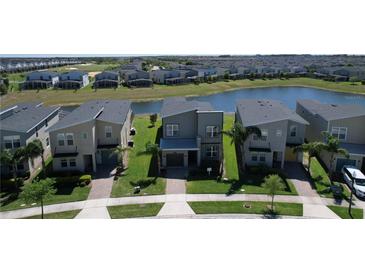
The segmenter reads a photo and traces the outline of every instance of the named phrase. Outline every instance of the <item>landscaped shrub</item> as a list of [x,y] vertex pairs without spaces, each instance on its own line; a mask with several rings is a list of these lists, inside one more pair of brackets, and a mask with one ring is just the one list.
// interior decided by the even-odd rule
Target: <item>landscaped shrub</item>
[[66,177],[58,177],[54,178],[58,187],[62,187],[75,186],[79,184],[80,182],[80,177],[78,176],[70,176]]
[[87,174],[80,176],[79,181],[79,182],[81,186],[85,186],[89,184],[90,183],[92,179],[91,175]]

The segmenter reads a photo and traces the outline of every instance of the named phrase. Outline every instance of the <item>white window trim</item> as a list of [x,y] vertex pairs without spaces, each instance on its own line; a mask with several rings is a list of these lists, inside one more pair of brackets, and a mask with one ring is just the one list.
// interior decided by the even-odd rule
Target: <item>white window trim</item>
[[[208,146],[206,152],[207,157],[212,158],[214,158],[218,156],[218,150],[217,146],[213,146],[215,145],[211,146]],[[214,155],[215,154],[217,155]]]
[[[289,133],[289,137],[297,137],[297,133],[298,129],[296,125],[291,125],[290,128]],[[294,128],[295,130],[295,136],[292,136],[291,134],[293,131]]]
[[[347,136],[348,128],[346,127],[332,127],[331,131],[331,135],[335,137],[339,140],[341,141],[345,141],[347,140]],[[345,137],[344,139],[340,139],[339,136],[340,136],[340,132],[341,130],[345,130]],[[337,131],[337,135],[334,135],[335,128]]]
[[[112,138],[112,127],[110,126],[105,126],[104,131],[105,129],[105,138]],[[106,136],[110,133],[110,137]]]
[[268,129],[260,129],[261,133],[261,137],[259,138],[255,133],[252,138],[254,139],[252,140],[259,141],[267,141],[268,139],[269,133]]
[[[169,137],[174,137],[179,135],[179,124],[167,124],[166,127],[166,136]],[[176,132],[176,134],[173,133]]]
[[[68,163],[67,159],[61,159],[60,162],[60,167],[63,168],[67,168],[68,167]],[[62,166],[62,162],[65,162],[66,164],[66,166]]]
[[[74,134],[72,133],[67,133],[65,134],[66,138],[66,142],[67,146],[74,146],[75,145]],[[68,142],[69,141],[68,136],[72,136],[72,139],[69,140],[72,140],[72,145],[69,145]]]
[[20,140],[20,136],[18,135],[14,135],[12,136],[5,136],[3,137],[4,143],[4,147],[6,142],[4,141],[10,141],[11,145],[11,149],[15,148],[14,144],[16,139],[19,142],[19,146],[18,147],[22,146],[20,144],[21,143]]
[[210,125],[206,127],[206,135],[210,138],[214,138],[218,136],[219,131],[219,127],[214,125]]
[[[60,146],[64,146],[66,145],[65,138],[65,134],[63,133],[58,133],[57,136],[57,145]],[[59,141],[63,140],[61,141],[63,141],[63,145],[60,145]]]
[[276,136],[278,137],[282,137],[282,130],[281,129],[277,129],[276,132]]

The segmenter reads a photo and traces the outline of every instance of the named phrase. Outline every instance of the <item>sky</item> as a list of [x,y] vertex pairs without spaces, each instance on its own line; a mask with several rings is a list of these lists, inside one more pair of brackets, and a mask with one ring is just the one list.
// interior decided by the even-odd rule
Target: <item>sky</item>
[[213,54],[365,54],[364,18],[365,0],[334,0],[330,1],[320,0],[257,0],[253,1],[239,0],[210,1],[192,0],[155,0],[151,1],[143,0],[124,1],[116,0],[91,1],[73,0],[51,1],[47,0],[2,0],[0,23],[3,27],[0,42],[0,54],[115,54],[146,55],[177,54],[181,55],[198,54],[208,55]]

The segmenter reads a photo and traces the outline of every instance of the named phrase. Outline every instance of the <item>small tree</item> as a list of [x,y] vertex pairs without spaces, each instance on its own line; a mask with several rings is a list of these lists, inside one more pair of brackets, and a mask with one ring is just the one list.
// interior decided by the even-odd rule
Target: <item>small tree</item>
[[312,142],[308,143],[305,143],[299,146],[293,148],[293,150],[295,153],[300,152],[307,152],[308,154],[308,172],[310,172],[311,161],[312,157],[313,157],[320,154],[320,153],[323,149],[325,145],[324,143],[320,142]]
[[[235,144],[239,147],[243,146],[245,142],[249,137],[250,135],[255,134],[259,137],[261,137],[261,130],[257,127],[251,126],[253,127],[245,127],[241,124],[236,122],[232,127],[232,128],[227,131],[222,131],[222,133],[228,136],[231,140],[231,145]],[[242,149],[242,156],[244,160],[244,149]]]
[[155,124],[157,121],[158,116],[157,113],[153,113],[155,114],[151,114],[150,117],[150,122],[153,128],[155,125]]
[[286,189],[285,188],[285,186],[282,179],[281,179],[279,175],[275,174],[276,175],[268,175],[265,179],[263,186],[268,190],[268,195],[271,196],[271,211],[274,212],[274,197],[277,193],[278,191]]
[[124,167],[124,154],[128,149],[129,151],[129,147],[124,147],[120,145],[118,146],[114,149],[113,154],[116,154],[118,158],[118,164],[123,167]]
[[54,187],[54,183],[55,183],[54,179],[48,178],[42,180],[33,182],[34,183],[27,183],[23,188],[23,190],[21,194],[20,193],[20,198],[26,202],[27,203],[35,202],[41,204],[41,217],[43,220],[44,216],[44,210],[43,206],[44,204],[44,200],[48,199],[54,195],[56,191]]
[[0,159],[2,164],[4,164],[8,165],[12,167],[12,173],[14,181],[15,187],[18,188],[17,175],[18,171],[17,168],[18,164],[22,163],[23,162],[27,159],[27,155],[26,151],[24,147],[19,147],[18,149],[12,150],[6,149],[1,152]]
[[323,146],[323,150],[329,153],[330,155],[330,163],[328,174],[329,178],[332,184],[332,182],[334,161],[335,159],[335,155],[339,154],[345,156],[347,159],[349,156],[348,150],[340,148],[340,144],[338,139],[327,132],[322,132],[322,134],[325,138],[326,142]]
[[41,157],[42,167],[42,171],[45,178],[46,176],[46,166],[44,156],[44,150],[42,142],[38,139],[36,139],[31,142],[27,144],[26,148],[26,152],[29,158],[30,158],[33,162],[35,158],[40,157]]
[[355,76],[351,76],[353,77],[350,77],[349,81],[353,84],[352,85],[356,84],[354,83],[360,80]]
[[150,141],[146,143],[145,150],[143,153],[143,154],[147,154],[151,155],[157,159],[157,163],[158,175],[160,172],[160,155],[161,151],[158,145],[150,142]]

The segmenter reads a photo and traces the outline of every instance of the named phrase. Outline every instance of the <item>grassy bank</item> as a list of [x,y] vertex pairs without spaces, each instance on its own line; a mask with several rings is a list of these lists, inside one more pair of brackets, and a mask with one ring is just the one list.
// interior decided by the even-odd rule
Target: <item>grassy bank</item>
[[[189,202],[189,204],[193,210],[197,214],[268,214],[270,206],[270,203],[264,202],[259,202],[247,201],[243,202],[237,201],[230,202],[222,201],[217,202]],[[276,215],[299,216],[303,216],[303,205],[295,203],[274,203],[275,211]]]
[[151,203],[147,204],[141,204],[129,205],[113,206],[109,206],[108,209],[110,215],[112,219],[131,218],[156,216],[162,207],[164,203]]
[[[145,150],[145,144],[149,141],[155,143],[158,133],[158,129],[161,125],[161,120],[157,122],[155,127],[150,127],[150,124],[148,116],[138,116],[134,118],[133,125],[136,129],[136,134],[134,137],[134,146],[128,153],[128,168],[125,170],[124,175],[119,178],[119,180],[114,183],[112,191],[112,197],[142,195],[165,194],[165,179],[156,177],[157,165],[150,155],[144,155],[140,154]],[[141,188],[140,193],[134,194],[134,187],[140,184]]]
[[225,81],[210,84],[206,83],[198,85],[193,84],[177,86],[170,86],[156,85],[152,88],[130,89],[125,87],[121,87],[117,89],[100,89],[95,92],[91,89],[91,85],[77,91],[71,90],[52,90],[54,89],[36,91],[12,92],[2,97],[1,102],[2,106],[7,106],[15,103],[27,101],[33,101],[37,100],[43,102],[47,105],[64,105],[79,104],[86,101],[96,99],[130,99],[135,101],[148,100],[154,100],[161,99],[172,96],[198,96],[205,95],[243,88],[268,87],[293,86],[297,86],[310,87],[350,93],[365,94],[365,86],[358,83],[354,85],[348,82],[342,82],[338,83],[308,78],[294,78],[285,80],[276,79],[268,80],[257,80],[251,81],[246,79],[226,82]]
[[[348,207],[334,206],[329,206],[327,207],[333,211],[333,212],[341,218],[344,219],[352,219],[348,212]],[[363,219],[363,209],[359,208],[352,208],[351,212],[354,219]]]

